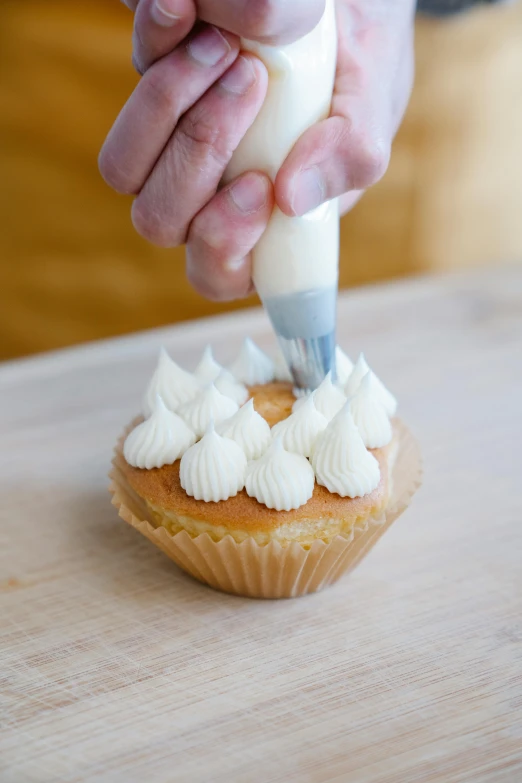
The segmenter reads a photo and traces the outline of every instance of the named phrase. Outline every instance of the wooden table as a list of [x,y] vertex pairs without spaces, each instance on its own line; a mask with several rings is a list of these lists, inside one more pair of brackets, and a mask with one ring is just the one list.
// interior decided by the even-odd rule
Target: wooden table
[[264,315],[256,311],[187,325],[8,364],[0,368],[2,543],[1,555],[3,631],[0,659],[3,725],[0,741],[0,779],[5,783],[96,781],[100,783],[458,783],[520,783],[522,777],[522,463],[522,266],[435,279],[426,279],[356,291],[341,298],[339,338],[352,355],[364,349],[371,364],[399,396],[402,414],[423,444],[426,483],[412,505],[355,573],[324,593],[293,601],[258,602],[215,593],[180,573],[168,559],[120,520],[109,503],[106,475],[115,438],[136,410],[160,343],[165,343],[179,361],[193,365],[208,339],[223,362],[231,360],[244,333],[268,347],[270,339]]

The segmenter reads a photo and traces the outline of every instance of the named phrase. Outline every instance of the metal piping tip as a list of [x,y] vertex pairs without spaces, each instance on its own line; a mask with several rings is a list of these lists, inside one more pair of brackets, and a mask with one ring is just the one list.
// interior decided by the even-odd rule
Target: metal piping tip
[[264,304],[277,336],[296,387],[303,390],[311,390],[316,389],[331,370],[334,381],[336,377],[335,357],[336,339],[335,328],[337,291],[335,287],[321,289],[274,297],[266,298]]
[[286,361],[292,375],[295,387],[305,390],[314,390],[319,386],[329,372],[332,372],[332,380],[336,380],[335,355],[336,340],[335,331],[329,334],[318,338],[307,339],[303,338],[288,339],[278,336],[279,342]]

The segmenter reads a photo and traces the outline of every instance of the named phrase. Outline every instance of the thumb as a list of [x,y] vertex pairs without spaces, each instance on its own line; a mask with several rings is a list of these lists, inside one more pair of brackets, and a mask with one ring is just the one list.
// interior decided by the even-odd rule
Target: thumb
[[413,61],[411,0],[401,0],[397,5],[401,13],[390,19],[390,11],[383,11],[383,18],[376,18],[376,11],[370,18],[368,0],[359,0],[360,14],[355,22],[352,7],[342,6],[344,13],[339,13],[339,49],[336,81],[330,117],[309,129],[297,142],[278,173],[275,184],[276,200],[283,212],[291,216],[304,214],[327,200],[349,192],[362,191],[374,184],[384,175],[389,162],[393,137],[404,112],[411,88]]

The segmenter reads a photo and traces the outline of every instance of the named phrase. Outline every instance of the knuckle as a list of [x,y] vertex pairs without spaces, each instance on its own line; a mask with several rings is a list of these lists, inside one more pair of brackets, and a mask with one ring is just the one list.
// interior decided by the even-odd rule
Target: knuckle
[[197,115],[190,113],[184,117],[177,130],[178,140],[185,153],[191,161],[198,161],[212,159],[223,167],[227,164],[233,151],[228,137],[223,132],[218,122],[213,122],[204,115]]
[[109,146],[104,146],[100,152],[98,159],[98,166],[101,176],[107,184],[117,192],[123,195],[128,195],[136,192],[136,188],[135,184],[132,180],[122,169],[112,152]]
[[390,156],[390,146],[383,141],[370,141],[368,140],[360,145],[356,158],[355,173],[355,185],[356,189],[363,189],[377,183],[384,175],[388,167]]
[[160,247],[169,248],[175,247],[183,243],[184,237],[157,212],[153,208],[148,202],[144,201],[138,197],[133,204],[131,212],[131,216],[133,225],[138,234],[151,243]]
[[150,68],[145,74],[142,79],[141,85],[142,94],[154,116],[169,114],[175,114],[176,106],[176,98],[172,78],[169,78],[165,68],[159,64]]
[[204,260],[200,257],[194,257],[191,253],[190,245],[187,245],[187,252],[186,276],[189,283],[199,294],[212,301],[220,301],[226,298],[226,293],[215,276],[210,273]]

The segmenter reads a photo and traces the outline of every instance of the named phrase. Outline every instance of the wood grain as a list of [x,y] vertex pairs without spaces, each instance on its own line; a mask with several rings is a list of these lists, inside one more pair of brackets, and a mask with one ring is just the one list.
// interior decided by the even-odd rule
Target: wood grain
[[328,591],[295,601],[259,602],[218,594],[193,581],[119,519],[109,503],[106,476],[114,439],[135,411],[159,344],[164,341],[181,362],[194,363],[205,342],[211,339],[221,360],[230,360],[245,332],[265,346],[271,343],[264,316],[256,310],[8,364],[0,368],[0,449],[2,616],[0,660],[3,728],[0,738],[0,779],[8,783],[142,783],[518,783],[522,778],[522,532],[520,493],[522,422],[522,269],[514,267],[365,289],[343,297],[340,307],[340,340],[353,355],[361,348],[401,401],[401,414],[422,442],[426,465],[425,485],[404,517],[392,528],[356,572]]

